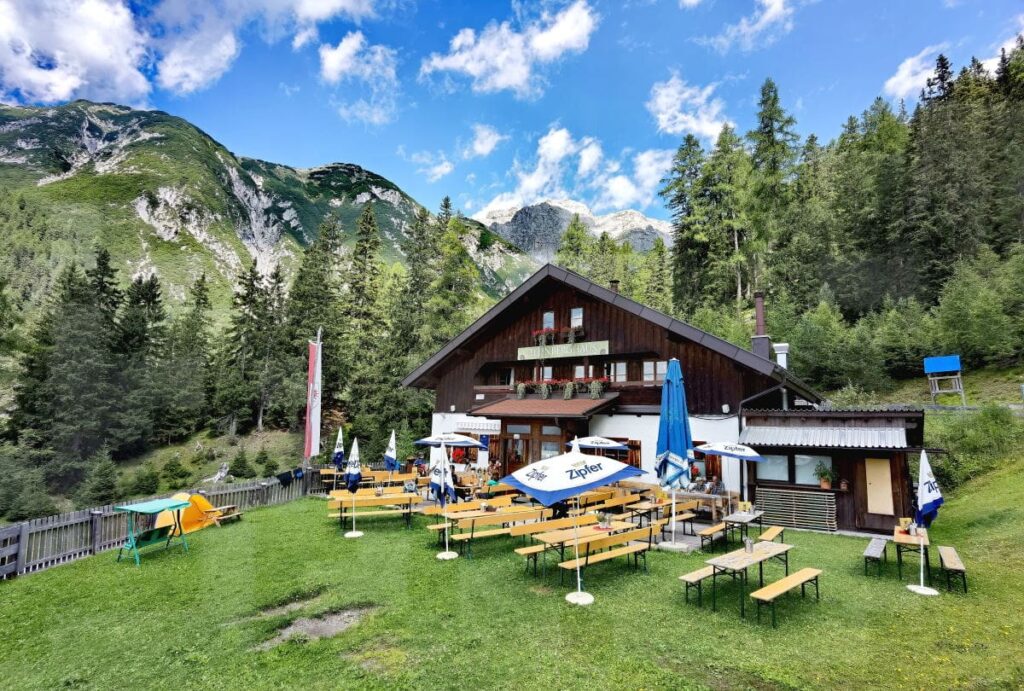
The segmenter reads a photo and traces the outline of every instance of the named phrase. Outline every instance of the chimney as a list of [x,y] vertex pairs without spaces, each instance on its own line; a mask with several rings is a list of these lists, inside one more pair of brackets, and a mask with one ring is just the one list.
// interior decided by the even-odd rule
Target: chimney
[[619,287],[620,281],[617,279],[612,279],[610,282],[610,290],[615,293],[619,293]]
[[788,368],[788,363],[789,343],[777,343],[772,345],[776,355],[776,361],[779,366],[783,368]]
[[755,309],[755,335],[751,338],[752,351],[754,354],[765,359],[770,359],[771,342],[769,337],[766,333],[764,305],[764,295],[760,290],[754,293]]

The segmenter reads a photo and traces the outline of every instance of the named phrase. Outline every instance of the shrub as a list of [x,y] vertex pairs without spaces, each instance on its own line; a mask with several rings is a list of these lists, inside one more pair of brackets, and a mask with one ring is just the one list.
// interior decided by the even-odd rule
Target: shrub
[[133,493],[144,496],[154,494],[159,491],[160,481],[160,477],[155,467],[151,463],[140,468],[136,475],[132,487]]
[[927,444],[944,449],[947,453],[940,455],[932,462],[933,470],[940,485],[945,490],[952,490],[968,480],[992,469],[999,460],[1014,451],[1024,439],[1024,423],[1008,408],[1000,406],[988,406],[975,413],[967,411],[954,414],[929,414],[927,427]]
[[87,508],[102,506],[113,503],[119,498],[118,471],[107,450],[101,448],[90,460],[90,470],[77,496],[78,507]]
[[172,489],[177,489],[182,487],[187,483],[191,476],[191,472],[183,465],[178,454],[175,454],[164,466],[161,474],[163,478]]
[[277,473],[279,466],[278,462],[270,457],[265,448],[261,446],[254,459],[254,464],[262,468],[264,472],[264,476],[268,477]]
[[251,478],[256,476],[256,472],[252,467],[249,462],[246,454],[244,448],[241,448],[232,460],[229,467],[229,471],[230,475],[236,478]]
[[18,495],[7,512],[7,517],[13,521],[23,521],[35,518],[58,514],[58,509],[52,498],[44,491],[44,484],[41,478],[36,477],[27,478]]

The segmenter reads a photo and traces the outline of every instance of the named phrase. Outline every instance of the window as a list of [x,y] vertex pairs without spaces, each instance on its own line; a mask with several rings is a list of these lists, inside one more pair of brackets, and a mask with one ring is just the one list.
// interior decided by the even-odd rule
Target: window
[[510,386],[515,383],[515,379],[514,368],[507,368],[499,371],[499,385]]
[[583,324],[583,307],[576,307],[571,309],[570,314],[570,328],[582,328]]
[[757,470],[757,480],[763,480],[785,482],[789,482],[789,467],[788,456],[782,455],[762,455],[763,461],[756,464]]
[[506,428],[507,434],[512,434],[531,435],[531,426],[527,424],[526,425],[520,424],[509,424]]
[[555,329],[554,311],[547,311],[543,313],[542,322],[542,329]]
[[574,365],[574,379],[578,380],[590,378],[593,378],[593,365]]
[[552,366],[538,366],[536,372],[537,374],[536,378],[541,381],[544,381],[553,379],[553,370]]
[[820,462],[830,469],[832,468],[832,458],[828,456],[806,455],[801,455],[797,454],[795,457],[795,484],[818,485],[819,481],[814,472],[817,465]]
[[541,441],[541,460],[553,457],[561,454],[562,453],[560,441]]
[[554,426],[544,425],[541,429],[541,434],[545,436],[561,436],[561,430],[558,426]]
[[623,382],[627,381],[627,367],[625,362],[614,362],[610,363],[607,363],[607,375],[610,382]]
[[648,382],[659,382],[664,381],[667,371],[667,361],[645,361],[643,364],[643,381]]

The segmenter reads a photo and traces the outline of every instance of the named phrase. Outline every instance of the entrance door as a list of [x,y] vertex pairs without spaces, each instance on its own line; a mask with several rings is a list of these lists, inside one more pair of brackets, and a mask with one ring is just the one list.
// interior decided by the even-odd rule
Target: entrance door
[[895,514],[893,501],[892,482],[890,459],[880,459],[866,458],[865,464],[867,491],[867,513],[891,516]]

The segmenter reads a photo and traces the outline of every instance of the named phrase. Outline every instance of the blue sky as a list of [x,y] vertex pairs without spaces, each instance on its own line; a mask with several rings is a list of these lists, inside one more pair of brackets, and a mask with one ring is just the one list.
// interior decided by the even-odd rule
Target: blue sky
[[801,134],[832,138],[848,115],[864,110],[876,96],[913,102],[939,51],[945,52],[959,69],[972,55],[989,60],[1024,27],[1024,5],[1018,0],[915,0],[875,2],[864,0],[534,0],[454,2],[437,0],[220,0],[198,3],[187,0],[0,0],[0,99],[7,102],[57,103],[81,97],[163,109],[192,121],[236,153],[305,168],[333,161],[355,162],[389,178],[432,209],[446,193],[469,215],[549,197],[571,197],[604,212],[633,207],[660,218],[666,215],[655,190],[675,147],[688,131],[710,142],[724,121],[745,132],[752,125],[759,85],[773,76]]

